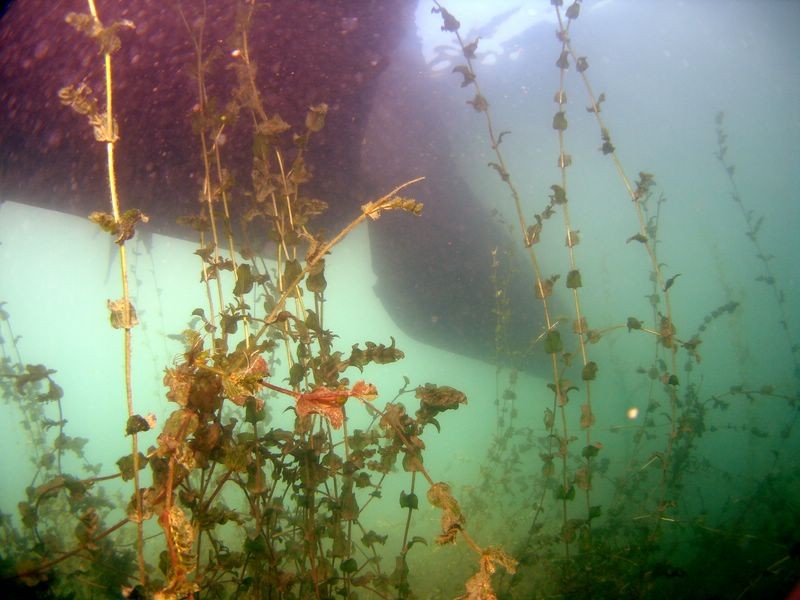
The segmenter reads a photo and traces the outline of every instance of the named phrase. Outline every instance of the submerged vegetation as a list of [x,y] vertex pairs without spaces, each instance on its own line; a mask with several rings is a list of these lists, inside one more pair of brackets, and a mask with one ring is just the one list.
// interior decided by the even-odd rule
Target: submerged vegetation
[[[794,371],[788,380],[748,382],[731,373],[727,389],[704,388],[702,344],[743,308],[734,298],[698,308],[699,322],[678,322],[677,295],[685,279],[663,254],[661,222],[667,199],[657,193],[657,172],[629,176],[604,115],[614,104],[592,86],[590,60],[573,47],[572,31],[582,4],[551,0],[557,19],[555,112],[552,116],[558,174],[544,201],[525,201],[506,157],[510,131],[499,132],[475,57],[481,40],[463,38],[457,16],[435,0],[443,31],[456,36],[462,61],[452,69],[472,96],[466,101],[485,122],[492,171],[510,198],[517,221],[514,249],[525,253],[531,269],[522,273],[501,247],[492,255],[498,365],[503,365],[510,312],[538,306],[545,317],[545,331],[529,333],[536,361],[544,355],[552,375],[537,387],[523,385],[520,373],[497,366],[496,431],[474,487],[446,480],[426,466],[426,436],[447,426],[447,411],[472,409],[456,381],[431,383],[406,377],[392,394],[370,382],[370,368],[404,359],[394,339],[362,342],[342,349],[325,319],[326,261],[352,229],[391,210],[423,216],[423,204],[409,195],[418,179],[402,182],[378,199],[367,199],[345,228],[326,239],[313,225],[327,205],[304,194],[312,175],[305,153],[325,126],[327,105],[310,106],[300,131],[264,106],[247,38],[256,3],[241,3],[233,33],[236,85],[229,98],[211,98],[202,20],[184,20],[196,52],[196,108],[191,116],[203,169],[198,212],[180,220],[196,234],[201,281],[198,304],[181,334],[182,354],[163,373],[164,394],[172,410],[163,423],[137,410],[131,382],[132,342],[139,320],[129,289],[126,245],[149,218],[136,208],[122,209],[116,188],[115,151],[119,134],[113,107],[112,58],[130,21],[103,25],[92,0],[87,14],[69,14],[66,21],[99,46],[106,90],[98,94],[84,83],[60,90],[61,103],[87,118],[98,143],[106,146],[111,210],[88,216],[119,246],[121,297],[108,303],[110,325],[122,332],[125,426],[131,449],[110,473],[84,459],[87,439],[70,436],[55,370],[22,359],[10,314],[0,304],[0,393],[19,413],[31,446],[34,475],[14,515],[2,514],[2,579],[9,596],[56,598],[414,598],[434,578],[441,597],[486,600],[501,598],[784,597],[800,577],[800,479],[792,456],[796,448],[798,355],[785,293],[772,265],[771,245],[760,236],[763,220],[738,190],[722,112],[716,119],[719,159],[761,269],[754,284],[767,286],[775,299],[774,324]],[[595,292],[580,237],[590,226],[572,211],[573,183],[585,174],[571,156],[567,82],[575,71],[598,129],[598,150],[618,175],[635,227],[616,243],[643,258],[639,304],[620,306],[613,322],[590,323]],[[220,140],[236,119],[252,124],[252,182],[246,194],[236,194]],[[709,437],[729,441],[746,439],[765,466],[744,476],[727,468]],[[639,400],[629,408],[630,426],[611,426],[602,416],[623,390],[633,388]],[[511,277],[532,277],[535,293],[529,306],[511,306],[505,291]],[[436,534],[417,535],[414,518],[425,501],[440,514]],[[547,238],[564,240],[566,272],[548,272],[552,261],[540,249]],[[468,559],[470,572],[442,567],[426,573],[414,568],[409,556],[424,552],[448,567]],[[380,504],[382,513],[400,513],[403,531],[390,531],[366,517],[365,507]],[[780,424],[764,429],[739,408],[745,403],[784,415]],[[293,412],[292,427],[279,427],[273,414],[278,404]],[[398,497],[383,493],[394,479],[403,487]],[[554,298],[565,297],[571,314],[563,317]],[[457,558],[448,547],[433,554],[433,545],[466,548]],[[354,413],[364,416],[364,428],[352,427]],[[255,251],[272,241],[272,257]]]
[[[455,34],[465,62],[452,69],[475,94],[467,103],[485,118],[487,141],[496,159],[488,163],[510,194],[518,221],[520,245],[527,251],[547,328],[538,338],[552,365],[551,404],[543,408],[542,428],[519,417],[527,394],[518,389],[516,373],[508,373],[507,384],[498,369],[497,434],[482,472],[483,481],[466,506],[515,519],[528,518],[528,533],[508,540],[501,522],[489,528],[520,562],[517,573],[504,578],[497,596],[513,598],[548,597],[782,597],[790,592],[798,579],[800,563],[795,496],[798,490],[789,444],[798,414],[797,344],[793,342],[784,297],[757,236],[764,218],[745,208],[728,157],[722,112],[717,117],[718,157],[730,181],[732,198],[744,216],[748,236],[763,267],[756,280],[772,288],[780,327],[788,341],[785,351],[795,365],[794,376],[776,386],[769,382],[753,390],[737,381],[722,395],[702,393],[701,345],[712,324],[740,309],[733,299],[709,310],[692,334],[680,337],[671,293],[682,273],[669,273],[660,251],[660,219],[665,198],[656,194],[656,175],[641,171],[635,181],[628,176],[603,117],[606,93],[596,93],[589,78],[589,57],[579,55],[572,45],[571,28],[580,15],[580,0],[564,7],[561,0],[552,0],[557,18],[559,87],[555,90],[552,128],[557,136],[559,177],[544,209],[530,220],[504,157],[503,137],[511,131],[496,132],[489,99],[482,89],[474,61],[481,40],[462,38],[459,20],[438,1],[434,10],[442,16],[442,30]],[[619,315],[619,322],[596,327],[588,323],[583,279],[578,260],[580,237],[570,211],[570,183],[582,175],[568,151],[567,75],[574,68],[588,99],[586,110],[595,117],[599,134],[599,152],[608,158],[628,196],[639,229],[622,242],[645,251],[650,278],[642,280],[651,315]],[[610,453],[615,444],[598,430],[595,405],[614,399],[595,392],[595,383],[608,373],[597,345],[620,332],[652,338],[651,362],[637,365],[636,372],[647,380],[645,408],[631,407],[628,416],[639,420],[625,454]],[[700,440],[721,430],[719,422],[736,399],[744,397],[752,402],[773,401],[785,403],[786,423],[768,432],[732,419],[724,427],[761,439],[778,440],[777,447],[766,444],[758,450],[771,458],[769,467],[749,483],[745,498],[727,497],[721,506],[704,507],[703,494],[726,496],[738,473],[720,471],[702,451],[713,447]],[[567,273],[546,274],[537,248],[543,237],[553,231],[560,216],[569,267]],[[562,280],[573,305],[572,318],[555,317],[550,300]],[[503,346],[505,315],[512,307],[498,303],[498,352]],[[497,279],[499,298],[504,290]]]

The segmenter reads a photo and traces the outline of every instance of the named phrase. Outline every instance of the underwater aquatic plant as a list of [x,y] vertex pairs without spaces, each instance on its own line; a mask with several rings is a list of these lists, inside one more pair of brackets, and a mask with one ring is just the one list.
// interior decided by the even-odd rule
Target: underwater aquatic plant
[[[291,126],[263,106],[248,48],[248,30],[255,3],[241,4],[234,33],[238,86],[223,112],[209,96],[204,74],[212,63],[204,62],[203,19],[184,18],[198,61],[196,127],[200,143],[203,177],[199,213],[181,219],[195,230],[207,307],[192,310],[193,321],[180,337],[185,350],[163,374],[167,400],[176,406],[161,424],[134,412],[131,390],[131,331],[140,321],[129,295],[125,249],[147,217],[136,209],[120,212],[115,182],[115,145],[120,136],[112,106],[111,56],[122,45],[117,31],[134,27],[126,20],[104,28],[91,1],[89,14],[70,14],[69,23],[99,42],[105,66],[106,110],[102,111],[87,85],[62,89],[61,101],[88,119],[97,140],[107,146],[112,213],[94,212],[89,218],[115,239],[122,264],[123,299],[108,302],[112,327],[124,330],[128,414],[125,430],[132,440],[132,453],[117,460],[118,474],[88,479],[53,477],[32,494],[26,527],[37,527],[35,504],[63,489],[75,497],[102,480],[115,478],[134,482],[123,520],[107,528],[93,511],[82,512],[77,547],[67,551],[45,543],[35,553],[61,552],[61,556],[38,565],[19,563],[17,574],[25,583],[73,579],[78,571],[69,559],[80,556],[100,563],[94,551],[127,523],[136,523],[138,577],[112,582],[128,597],[166,598],[241,595],[270,598],[353,596],[358,588],[384,598],[394,589],[399,597],[411,597],[406,554],[422,538],[409,536],[417,472],[438,492],[427,495],[448,519],[458,505],[446,483],[434,481],[423,463],[423,431],[429,424],[440,429],[439,414],[466,403],[466,396],[454,388],[428,384],[415,388],[420,407],[412,417],[397,399],[378,409],[376,386],[361,379],[351,384],[345,371],[398,361],[405,355],[394,344],[353,344],[349,355],[335,348],[335,335],[324,326],[325,257],[359,224],[395,210],[420,215],[423,204],[401,194],[416,178],[363,205],[353,220],[329,240],[309,226],[326,205],[302,196],[301,187],[312,177],[303,157],[313,135],[325,128],[326,104],[309,107],[303,130],[287,143]],[[402,456],[403,471],[411,474],[411,492],[400,498],[408,517],[395,573],[386,573],[376,547],[387,543],[387,536],[364,528],[362,507],[381,498],[384,481]],[[219,141],[239,112],[247,112],[253,121],[253,181],[242,229],[246,244],[237,244],[231,217],[232,186]],[[468,534],[463,513],[444,527],[439,543],[454,543],[461,538],[478,556],[481,587],[489,590],[489,577],[498,563],[513,570],[513,560],[494,547],[482,548]],[[270,406],[285,395],[293,399],[296,418],[291,431],[270,423]],[[348,431],[344,406],[355,397],[373,419],[367,430]],[[58,390],[46,371],[29,370],[28,374],[13,372],[19,387],[46,380],[51,382],[49,395],[56,399]],[[252,251],[255,235],[276,241],[272,265]],[[146,453],[139,452],[138,436],[153,429],[159,434]],[[285,375],[288,387],[273,382]]]
[[348,398],[353,397],[363,400],[373,400],[378,397],[378,392],[374,385],[359,380],[351,389],[344,388],[332,389],[322,386],[315,388],[311,391],[303,393],[290,390],[265,382],[261,382],[264,386],[272,390],[295,397],[296,403],[296,411],[299,418],[303,418],[311,414],[318,414],[324,417],[334,429],[341,429],[344,418],[343,408]]
[[[782,475],[791,464],[786,446],[770,445],[777,433],[730,410],[740,401],[786,405],[788,416],[796,420],[797,397],[780,382],[707,391],[700,346],[744,306],[724,296],[702,311],[694,328],[673,321],[670,294],[683,294],[688,278],[665,267],[660,216],[665,199],[656,195],[655,176],[642,170],[635,181],[625,177],[616,153],[624,144],[599,120],[599,154],[621,173],[636,225],[614,242],[648,261],[639,291],[646,305],[617,305],[610,324],[597,326],[592,312],[600,277],[581,242],[596,229],[575,207],[583,167],[567,151],[578,119],[570,111],[563,80],[575,69],[589,89],[590,59],[573,51],[572,34],[582,4],[553,2],[560,33],[553,56],[561,81],[555,96],[556,110],[543,118],[557,136],[557,183],[544,186],[538,211],[528,207],[505,158],[514,139],[508,130],[495,134],[490,92],[473,60],[480,40],[459,42],[466,65],[455,68],[474,114],[486,118],[493,157],[488,166],[509,191],[519,216],[516,247],[530,258],[533,275],[508,267],[500,247],[491,257],[497,294],[497,357],[501,357],[512,304],[504,290],[511,278],[525,277],[548,316],[545,329],[529,332],[532,348],[552,365],[552,377],[532,388],[523,374],[498,367],[495,435],[474,487],[433,478],[431,430],[449,427],[442,414],[465,406],[467,395],[450,386],[405,382],[393,397],[378,394],[370,368],[404,359],[394,340],[342,346],[330,324],[325,294],[336,244],[358,226],[390,209],[420,216],[423,203],[404,195],[414,179],[363,205],[347,226],[327,239],[312,226],[325,203],[304,196],[304,185],[314,173],[305,152],[324,129],[328,106],[314,103],[297,128],[266,109],[246,37],[254,3],[242,4],[234,33],[231,69],[238,79],[229,99],[213,99],[203,77],[214,65],[203,45],[203,19],[185,16],[197,57],[197,106],[193,113],[202,167],[198,211],[181,219],[194,230],[202,289],[186,330],[178,337],[184,348],[162,376],[171,412],[162,423],[128,410],[125,434],[152,436],[152,447],[121,456],[110,475],[83,464],[77,477],[62,465],[65,456],[80,457],[87,440],[69,437],[54,370],[17,359],[3,337],[2,395],[20,402],[36,443],[37,476],[19,507],[20,526],[3,517],[3,579],[36,589],[90,596],[91,588],[131,597],[412,598],[423,573],[414,563],[428,541],[467,549],[470,573],[456,572],[440,593],[470,598],[706,596],[713,593],[781,595],[797,574],[796,512],[780,499],[796,493],[796,478]],[[741,497],[724,498],[724,509],[713,514],[705,508],[711,485],[725,495],[743,481],[709,457],[707,439],[726,432],[740,432],[756,456],[775,454]],[[79,84],[61,96],[87,120],[102,144],[114,145],[120,131]],[[251,180],[234,182],[222,140],[234,134],[233,121],[249,123],[253,153]],[[123,250],[147,217],[134,209],[90,216]],[[125,295],[108,303],[111,324],[129,340],[131,329],[146,318]],[[603,408],[621,402],[630,384],[639,421],[610,426]],[[106,40],[100,51],[108,60],[127,24],[109,30],[85,15],[71,20]],[[542,249],[549,235],[565,243],[563,266],[556,272]],[[399,529],[371,520],[365,509],[380,504],[390,516],[400,503]],[[618,357],[603,350],[613,346],[636,363],[634,385],[617,373]],[[122,503],[100,492],[111,479],[135,483]],[[592,115],[614,111],[614,103],[589,91]],[[433,534],[426,530],[420,504],[422,493],[436,512]],[[688,551],[721,565],[712,576],[699,570]],[[458,19],[439,5],[445,32],[459,34]],[[607,283],[637,279],[637,271],[611,271]],[[424,556],[448,571],[454,552]],[[562,293],[571,300],[570,317],[555,312]],[[240,230],[233,218],[236,203],[248,204]],[[144,532],[134,553],[130,521]],[[623,383],[611,393],[603,385],[617,376]],[[271,261],[255,251],[270,240]],[[747,221],[749,234],[758,237],[758,219]],[[288,426],[274,415],[283,409],[291,417]],[[790,439],[789,418],[778,434]],[[488,538],[514,551],[477,542]]]
[[[489,145],[497,160],[487,163],[510,193],[522,235],[522,245],[531,258],[536,297],[543,302],[546,315],[557,283],[563,279],[575,306],[571,340],[549,315],[547,330],[535,338],[553,362],[553,379],[547,386],[553,394],[553,405],[544,410],[544,436],[538,438],[533,424],[519,420],[520,394],[513,371],[506,386],[498,382],[498,431],[481,472],[485,483],[469,498],[474,512],[519,511],[533,516],[531,526],[514,549],[521,569],[501,587],[509,597],[545,597],[562,594],[601,597],[652,595],[671,589],[692,589],[688,570],[673,563],[669,553],[684,539],[679,532],[663,530],[671,524],[688,525],[688,483],[704,464],[700,438],[716,428],[708,425],[716,400],[699,394],[699,386],[693,379],[702,360],[698,349],[712,321],[735,312],[739,304],[730,300],[708,313],[694,335],[687,339],[679,337],[670,294],[680,285],[681,272],[668,274],[658,252],[661,209],[665,199],[654,197],[655,177],[644,170],[634,182],[626,174],[604,116],[606,93],[596,94],[589,80],[590,60],[574,51],[571,28],[582,12],[579,0],[564,8],[562,0],[553,0],[560,50],[555,64],[559,71],[559,87],[553,99],[558,106],[551,125],[558,137],[557,166],[561,175],[544,209],[534,215],[534,225],[527,225],[525,207],[503,154],[509,144],[501,144],[508,130],[498,135],[490,103],[473,61],[480,40],[463,40],[458,18],[437,1],[432,11],[442,16],[442,31],[454,34],[465,61],[452,70],[461,77],[461,87],[474,89],[474,96],[466,102],[485,119]],[[651,289],[647,295],[652,313],[649,323],[634,315],[624,318],[625,323],[590,329],[583,307],[594,300],[581,299],[585,276],[577,264],[575,249],[581,239],[570,211],[570,182],[581,176],[564,144],[569,127],[565,78],[574,65],[589,99],[588,112],[596,119],[600,134],[599,152],[611,160],[633,207],[639,230],[626,240],[645,250],[649,260]],[[618,465],[615,473],[604,445],[593,437],[598,424],[593,400],[609,401],[603,391],[599,397],[591,390],[601,371],[600,364],[589,357],[588,348],[615,331],[624,331],[652,336],[654,343],[652,365],[636,369],[650,381],[644,414],[637,429],[628,465]],[[563,219],[569,267],[566,274],[544,275],[534,248],[548,231],[544,226],[560,212]],[[503,282],[497,278],[498,352],[502,347],[503,328],[508,323]],[[560,510],[560,528],[542,520],[551,506],[545,502],[549,491]],[[593,480],[614,477],[613,494],[602,493],[597,501]],[[571,449],[577,438],[568,428],[574,418],[586,437],[580,454]],[[535,472],[523,466],[537,449],[541,463],[540,480],[532,484]],[[581,386],[585,399],[577,416],[566,408]],[[579,356],[580,386],[566,377]],[[582,490],[585,501],[578,507],[576,490]],[[679,366],[678,352],[685,352],[685,366]],[[497,272],[499,265],[495,252],[492,265]],[[757,221],[748,215],[749,228]],[[725,167],[723,150],[718,156]],[[502,523],[491,530],[503,531]]]

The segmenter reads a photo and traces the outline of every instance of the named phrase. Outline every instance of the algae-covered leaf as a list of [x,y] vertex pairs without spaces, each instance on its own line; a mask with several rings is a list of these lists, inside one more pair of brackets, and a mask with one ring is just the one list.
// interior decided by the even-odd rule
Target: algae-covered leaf
[[507,182],[510,180],[510,176],[506,169],[501,165],[495,162],[489,162],[488,165],[495,170],[503,181]]
[[395,346],[396,340],[391,336],[391,343],[388,347],[384,344],[376,344],[370,341],[365,342],[366,350],[361,350],[357,344],[352,347],[352,351],[348,363],[360,369],[367,364],[371,362],[378,364],[389,364],[400,360],[404,358],[404,353]]
[[323,293],[327,286],[327,282],[324,273],[325,263],[324,259],[320,259],[309,269],[306,281],[306,286],[309,291],[313,293]]
[[427,546],[427,542],[423,537],[419,536],[413,536],[411,540],[408,543],[405,550],[409,550],[414,544],[416,544],[420,543]]
[[238,321],[242,320],[243,317],[241,315],[237,315],[226,313],[220,314],[220,325],[223,332],[229,334],[233,334],[237,332],[238,328]]
[[663,291],[665,292],[669,290],[673,285],[674,284],[676,279],[682,275],[679,273],[675,275],[666,280]]
[[640,233],[638,233],[626,239],[626,243],[630,243],[632,241],[636,241],[642,243],[647,243],[648,241],[648,237]]
[[274,114],[266,120],[259,123],[256,129],[256,133],[269,137],[273,137],[290,129],[291,127],[288,123],[281,118],[279,114]]
[[246,482],[247,491],[251,494],[262,494],[269,490],[265,473],[263,468],[259,468],[254,465],[249,465],[248,470],[248,476]]
[[424,205],[420,202],[412,198],[397,196],[391,196],[367,203],[361,206],[362,212],[368,217],[373,220],[377,220],[383,211],[390,210],[402,210],[417,216],[421,215]]
[[581,318],[573,321],[572,326],[573,332],[577,334],[585,334],[588,330],[588,324],[587,320],[585,316],[581,316]]
[[553,411],[549,408],[545,410],[543,421],[545,427],[549,432],[553,428],[555,420],[555,415]]
[[466,101],[466,103],[471,105],[476,112],[486,112],[489,106],[488,102],[484,96],[480,94],[476,94],[471,100]]
[[441,523],[440,523],[442,534],[435,539],[437,545],[443,545],[449,543],[455,543],[456,534],[463,528],[465,518],[457,501],[452,495],[451,488],[447,483],[442,482],[438,482],[431,485],[427,494],[427,498],[431,505],[442,510]]
[[257,536],[245,538],[242,547],[247,554],[253,558],[258,559],[266,559],[267,555],[267,545],[263,535],[255,535]]
[[467,399],[464,393],[456,389],[449,386],[438,386],[427,382],[424,386],[417,387],[415,396],[420,400],[421,407],[433,415],[446,410],[457,409],[460,404],[467,404]]
[[536,293],[536,297],[539,299],[543,299],[552,295],[554,285],[560,278],[560,274],[556,274],[544,279],[537,280]]
[[121,46],[121,42],[116,32],[123,28],[135,28],[134,24],[128,20],[124,20],[118,21],[107,27],[103,27],[101,22],[95,17],[89,14],[69,12],[65,20],[77,30],[97,40],[101,54],[112,54],[118,50]]
[[344,560],[340,565],[340,569],[343,573],[348,574],[354,573],[358,571],[358,562],[353,558],[351,557]]
[[84,13],[69,12],[65,18],[65,22],[70,25],[78,31],[90,37],[94,37],[102,26],[99,20],[90,14]]
[[116,329],[130,329],[139,323],[135,309],[132,303],[127,302],[123,299],[113,301],[108,299],[107,304],[110,314],[109,315],[111,326]]
[[294,387],[299,385],[303,380],[307,371],[307,367],[306,367],[301,364],[296,362],[291,366],[289,373],[289,383],[290,387]]
[[569,271],[566,280],[566,287],[569,289],[576,289],[582,287],[582,283],[580,271],[577,269]]
[[189,409],[179,408],[172,412],[167,419],[158,440],[160,441],[162,437],[176,439],[181,436],[184,438],[194,433],[197,429],[199,425],[199,417],[193,410]]
[[137,414],[136,414],[129,417],[126,425],[126,435],[132,435],[136,433],[144,432],[150,430],[150,424],[147,419]]
[[597,363],[593,361],[589,361],[582,369],[582,380],[587,381],[595,380],[598,372],[598,367]]
[[424,471],[422,455],[419,451],[415,450],[416,451],[408,451],[404,453],[402,464],[404,471],[409,472],[413,472]]
[[477,49],[480,38],[481,37],[477,37],[474,41],[470,43],[463,46],[463,53],[464,57],[468,59],[472,59],[476,58],[475,53]]
[[548,457],[545,461],[544,459],[542,463],[541,473],[544,478],[549,478],[553,476],[555,472],[555,466],[553,462],[552,457]]
[[48,387],[47,392],[36,394],[36,402],[46,402],[57,401],[63,398],[64,394],[63,389],[51,379],[48,376]]
[[111,214],[99,211],[95,211],[89,214],[89,220],[96,224],[104,231],[108,233],[115,234],[117,225],[115,218]]
[[[123,480],[128,481],[134,478],[134,465],[133,454],[120,458],[116,463],[120,471]],[[138,466],[139,470],[144,469],[148,463],[147,459],[140,451],[138,454]]]
[[308,130],[312,132],[318,132],[324,128],[325,120],[328,110],[328,105],[325,103],[321,103],[310,107],[305,119],[305,125]]
[[399,590],[408,589],[407,579],[408,580],[409,569],[404,554],[395,557],[395,568],[388,578],[388,583]]
[[441,14],[443,21],[441,28],[442,31],[455,32],[460,28],[460,22],[449,12],[443,7],[439,6],[431,9],[432,14]]
[[452,72],[461,74],[463,78],[461,85],[461,87],[465,87],[473,83],[476,77],[468,65],[459,65],[453,68]]
[[626,325],[629,332],[633,330],[638,330],[642,329],[642,322],[634,317],[628,317],[627,320]]
[[571,248],[576,246],[580,243],[579,230],[571,230],[568,231],[565,243],[566,246]]
[[248,396],[245,400],[245,422],[254,424],[264,420],[267,417],[264,409],[264,403],[253,396]]
[[606,99],[605,93],[600,93],[594,105],[586,107],[587,112],[593,113],[597,113],[601,112],[601,108],[602,104]]
[[579,390],[576,386],[571,385],[570,379],[563,379],[558,382],[558,385],[552,382],[547,384],[548,388],[553,391],[557,399],[559,406],[562,406],[567,404],[569,400],[568,395],[570,392]]
[[589,343],[594,344],[598,343],[602,338],[602,332],[596,329],[591,329],[586,332],[586,338]]
[[355,383],[350,391],[350,396],[358,398],[367,401],[374,401],[378,396],[378,390],[373,384],[360,380]]
[[580,408],[581,409],[580,426],[583,430],[591,427],[595,422],[595,416],[593,413],[589,404],[582,404]]
[[362,536],[361,541],[365,547],[371,548],[375,544],[385,544],[388,538],[388,535],[381,535],[377,533],[373,530],[370,530]]
[[540,238],[542,229],[542,223],[535,223],[527,228],[526,234],[525,245],[527,247],[529,247],[540,242]]
[[568,19],[573,20],[578,18],[580,11],[581,6],[580,4],[580,0],[576,0],[567,8],[565,14]]
[[560,484],[555,487],[554,492],[554,496],[556,500],[573,500],[575,496],[575,486],[571,484],[566,485]]
[[[308,168],[307,164],[303,155],[298,155],[293,163],[287,178],[290,182],[296,186],[298,186],[311,180],[312,176],[311,172]],[[291,237],[294,232],[287,232],[287,238]]]
[[552,330],[547,332],[544,338],[544,349],[547,354],[554,354],[563,351],[563,345],[559,330]]
[[74,453],[79,457],[83,458],[83,450],[89,440],[86,438],[68,436],[62,433],[54,441],[53,446],[58,450],[70,451]]
[[559,205],[567,203],[567,199],[566,192],[562,186],[557,185],[553,185],[549,188],[554,192],[550,196],[552,203]]
[[355,476],[354,481],[357,488],[361,488],[372,487],[371,477],[369,473],[365,471],[361,471]]
[[132,21],[125,19],[117,21],[106,27],[95,17],[89,14],[69,12],[65,20],[77,30],[94,39],[98,42],[99,47],[101,54],[112,54],[121,48],[121,42],[117,33],[120,29],[134,29],[135,25]]
[[580,489],[585,490],[590,490],[592,486],[591,485],[591,474],[589,470],[586,466],[582,466],[576,471],[574,479],[575,483]]
[[302,273],[302,269],[297,259],[286,261],[283,276],[283,292],[288,291],[288,286],[292,285],[293,282],[300,277]]
[[209,230],[210,224],[207,216],[203,215],[184,215],[176,218],[176,223],[179,225],[189,227],[198,232],[204,232]]
[[403,491],[401,491],[400,496],[400,507],[409,509],[414,510],[418,509],[418,496],[412,492],[407,494]]
[[145,223],[149,222],[149,217],[136,208],[125,211],[120,217],[117,234],[116,243],[120,245],[134,236],[136,224],[140,222]]
[[198,255],[205,262],[209,264],[213,263],[213,254],[215,249],[215,245],[213,242],[210,242],[206,245],[201,247],[194,251],[194,254]]
[[381,344],[376,345],[370,342],[366,342],[367,352],[373,362],[380,365],[384,365],[395,362],[405,357],[402,350],[395,348],[395,341],[394,337],[390,337],[392,343],[388,346]]
[[115,242],[120,245],[134,236],[135,232],[135,227],[138,222],[148,223],[149,219],[144,213],[137,209],[129,209],[122,214],[117,221],[111,214],[97,211],[90,213],[89,220],[95,223],[104,231],[116,236]]
[[639,178],[636,184],[636,188],[634,194],[634,199],[637,200],[647,195],[655,182],[652,174],[644,172],[639,172]]
[[602,128],[601,133],[602,144],[600,148],[601,152],[605,155],[614,154],[615,148],[610,139],[610,134],[606,128]]
[[234,472],[241,473],[245,472],[251,460],[251,454],[247,447],[247,442],[240,439],[238,443],[229,445],[224,451],[221,462],[228,469]]
[[249,293],[253,289],[254,280],[250,264],[245,263],[237,266],[236,271],[236,282],[234,287],[233,294],[239,296]]
[[602,447],[602,445],[598,442],[588,445],[583,448],[581,452],[582,456],[588,460],[594,457],[598,454]]

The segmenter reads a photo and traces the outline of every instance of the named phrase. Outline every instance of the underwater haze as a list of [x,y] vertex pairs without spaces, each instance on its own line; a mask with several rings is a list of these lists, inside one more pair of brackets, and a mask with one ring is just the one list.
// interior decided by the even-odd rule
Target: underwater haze
[[800,598],[800,240],[800,67],[800,3],[788,1],[535,0],[237,1],[146,2],[17,0],[0,17],[0,499],[0,588],[8,598],[242,598],[265,599]]

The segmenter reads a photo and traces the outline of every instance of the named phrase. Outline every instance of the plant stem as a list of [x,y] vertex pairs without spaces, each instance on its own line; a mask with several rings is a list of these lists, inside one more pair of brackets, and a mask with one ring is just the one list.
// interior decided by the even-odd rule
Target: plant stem
[[[113,114],[113,85],[111,55],[107,50],[104,54],[104,63],[106,106],[106,131],[109,137],[106,142],[107,156],[107,171],[112,212],[115,222],[120,223],[120,214],[115,165],[115,122]],[[131,321],[130,317],[131,313],[126,250],[124,243],[119,243],[120,269],[125,316],[124,339],[124,377],[127,412],[129,418],[134,415],[133,395],[131,378],[132,356]],[[138,436],[133,432],[131,439],[133,466],[133,481],[137,518],[137,558],[139,570],[139,581],[143,586],[146,582],[146,573],[144,559],[143,518],[142,501],[139,492],[139,467]],[[91,16],[96,22],[100,23],[94,0],[87,0]]]

